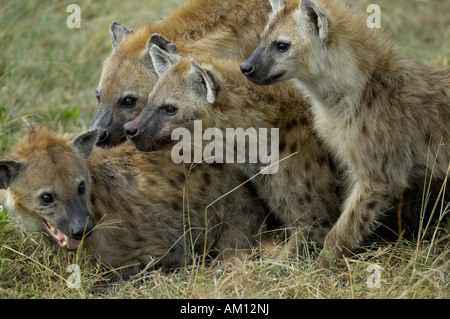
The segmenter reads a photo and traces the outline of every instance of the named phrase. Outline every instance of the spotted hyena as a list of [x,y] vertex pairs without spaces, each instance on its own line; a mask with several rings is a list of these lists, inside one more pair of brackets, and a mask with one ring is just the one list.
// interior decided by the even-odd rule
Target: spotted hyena
[[225,1],[209,0],[189,0],[165,18],[157,22],[146,25],[134,31],[117,22],[112,23],[110,29],[113,51],[104,63],[96,94],[98,102],[98,110],[91,127],[99,130],[98,146],[109,146],[116,145],[126,140],[122,125],[138,116],[146,104],[148,96],[158,78],[154,70],[149,54],[149,50],[152,44],[149,37],[154,33],[162,34],[170,41],[176,43],[181,54],[208,52],[213,55],[221,57],[233,57],[237,59],[243,59],[251,54],[258,44],[258,37],[267,22],[267,16],[270,11],[270,4],[265,0],[229,0]]
[[[260,197],[289,230],[289,252],[304,254],[304,242],[314,241],[320,248],[326,235],[336,220],[339,209],[339,201],[337,176],[328,153],[318,140],[312,129],[312,119],[306,103],[293,87],[284,85],[263,88],[246,81],[239,69],[239,63],[232,59],[220,59],[207,56],[181,57],[155,45],[149,51],[160,78],[149,97],[149,102],[137,119],[123,126],[129,138],[139,150],[146,151],[153,150],[170,141],[172,131],[177,128],[186,128],[193,132],[195,120],[202,120],[203,129],[215,128],[225,133],[227,128],[240,128],[247,132],[252,128],[279,128],[278,149],[280,161],[276,173],[259,175],[253,179]],[[257,175],[265,165],[249,163],[249,151],[246,163],[234,163],[248,178]]]
[[13,215],[25,229],[31,231],[43,229],[61,247],[67,249],[77,249],[82,241],[104,263],[114,267],[132,267],[123,273],[128,275],[153,261],[154,265],[169,269],[183,266],[191,262],[194,255],[205,252],[215,257],[219,252],[224,256],[230,256],[238,250],[249,249],[256,243],[258,233],[264,222],[265,211],[248,189],[242,186],[212,205],[216,200],[240,184],[242,180],[234,168],[199,164],[193,167],[173,163],[169,151],[165,150],[149,153],[138,152],[128,143],[104,151],[100,149],[91,153],[98,136],[95,130],[79,134],[72,138],[56,135],[43,128],[36,128],[24,137],[0,163],[0,186],[7,211]]
[[242,71],[248,79],[257,84],[272,84],[290,79],[310,100],[316,130],[348,173],[349,190],[339,220],[325,239],[325,248],[328,252],[328,257],[335,258],[353,251],[371,231],[383,214],[401,194],[404,189],[430,180],[432,190],[438,195],[443,181],[447,179],[450,160],[450,69],[430,67],[406,57],[397,50],[393,44],[382,39],[376,30],[367,28],[365,18],[356,7],[348,1],[336,0],[289,0],[285,3],[280,0],[271,1],[274,12],[261,36],[261,43],[250,58],[241,64]]

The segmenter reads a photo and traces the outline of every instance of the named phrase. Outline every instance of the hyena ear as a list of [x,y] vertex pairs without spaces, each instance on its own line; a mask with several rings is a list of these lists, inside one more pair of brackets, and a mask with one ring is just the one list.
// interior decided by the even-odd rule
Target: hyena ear
[[191,72],[193,73],[194,79],[193,83],[195,87],[195,91],[202,92],[206,92],[206,99],[208,103],[213,104],[215,103],[217,95],[218,87],[215,82],[215,79],[211,72],[201,67],[195,60],[191,59],[190,61],[191,67]]
[[4,160],[0,160],[0,189],[7,189],[11,183],[11,182],[18,174],[20,170],[24,165],[23,163],[17,161],[6,159],[2,159]]
[[175,44],[172,43],[167,40],[162,36],[156,33],[154,33],[150,38],[147,44],[147,49],[150,50],[153,45],[157,46],[161,49],[171,54],[179,54]]
[[110,26],[110,27],[109,31],[112,43],[113,50],[116,50],[119,43],[126,37],[134,31],[130,30],[120,23],[114,21]]
[[325,42],[328,38],[328,32],[329,34],[328,25],[328,21],[323,11],[322,11],[314,0],[300,0],[299,5],[300,13],[302,18],[306,18],[313,24],[314,28],[318,35],[320,39],[321,39]]
[[155,71],[160,78],[172,65],[176,64],[177,60],[175,54],[171,54],[168,52],[162,49],[158,46],[156,45],[152,45],[149,52],[152,62]]
[[278,12],[281,8],[282,7],[285,5],[285,1],[283,0],[269,0],[272,7],[273,12]]
[[77,135],[69,143],[69,144],[73,153],[82,158],[87,159],[91,154],[96,143],[98,139],[98,129],[92,129]]

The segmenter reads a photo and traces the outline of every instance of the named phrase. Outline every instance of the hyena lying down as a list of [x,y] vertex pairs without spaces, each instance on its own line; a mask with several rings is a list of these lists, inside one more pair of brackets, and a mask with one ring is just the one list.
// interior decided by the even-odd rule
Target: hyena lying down
[[[186,128],[193,133],[195,120],[202,120],[203,130],[214,128],[221,131],[225,137],[227,128],[239,128],[244,130],[266,128],[279,128],[279,146],[276,150],[281,161],[276,173],[259,175],[253,181],[260,197],[290,231],[289,251],[296,254],[305,252],[303,243],[313,241],[320,247],[326,235],[338,218],[339,203],[337,175],[326,151],[320,144],[312,130],[312,120],[305,102],[300,95],[296,94],[294,88],[287,86],[263,88],[246,81],[239,69],[239,64],[235,60],[212,58],[206,55],[196,57],[195,61],[188,57],[181,57],[165,48],[154,45],[150,51],[154,66],[160,78],[149,97],[149,103],[137,119],[124,125],[129,138],[140,151],[151,151],[170,141],[172,132],[175,128]],[[267,165],[249,163],[249,150],[244,164],[234,163],[247,177],[252,177]],[[268,149],[273,147],[274,140],[271,145],[266,145]],[[260,134],[259,141],[264,143]]]
[[258,44],[258,37],[267,22],[267,16],[270,11],[270,4],[265,0],[229,0],[225,1],[211,0],[189,0],[165,18],[142,27],[134,31],[126,28],[119,23],[113,22],[110,29],[113,51],[104,64],[97,90],[98,110],[91,127],[99,130],[98,146],[110,146],[119,144],[126,139],[121,126],[137,117],[146,104],[148,96],[158,78],[153,68],[149,54],[149,50],[151,46],[150,37],[153,33],[163,34],[169,41],[176,43],[181,54],[209,52],[212,56],[229,57],[241,60],[249,56]]
[[[183,266],[191,261],[194,254],[210,249],[211,255],[222,253],[226,257],[241,249],[249,249],[263,224],[265,216],[264,210],[245,187],[240,187],[207,209],[208,205],[241,183],[241,176],[228,166],[201,164],[191,168],[171,162],[170,152],[165,150],[149,153],[136,152],[129,143],[106,150],[97,150],[91,153],[98,136],[97,131],[88,131],[72,138],[57,136],[42,127],[30,131],[5,159],[0,160],[0,188],[6,189],[5,206],[28,231],[44,229],[62,248],[77,249],[84,237],[84,243],[104,263],[114,267],[130,266],[127,275],[145,266],[152,260],[156,261],[155,265],[170,269]],[[208,231],[205,240],[205,227]]]
[[[349,1],[333,0],[289,0],[285,3],[281,0],[271,0],[274,13],[261,37],[261,43],[250,58],[241,65],[241,69],[248,79],[258,84],[270,84],[291,79],[312,102],[311,107],[314,117],[315,128],[349,174],[349,191],[340,218],[326,238],[325,249],[329,251],[329,257],[335,258],[354,250],[371,231],[382,215],[401,195],[401,191],[414,184],[419,185],[431,181],[432,190],[437,195],[448,176],[450,159],[450,68],[442,69],[430,67],[404,57],[391,43],[381,40],[376,30],[367,28],[365,17]],[[449,201],[449,189],[443,201]]]

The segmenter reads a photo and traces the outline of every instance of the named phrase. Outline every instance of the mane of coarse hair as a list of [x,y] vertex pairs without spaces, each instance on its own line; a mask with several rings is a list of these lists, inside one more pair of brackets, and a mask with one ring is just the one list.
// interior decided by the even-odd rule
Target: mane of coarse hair
[[12,147],[8,156],[20,160],[28,160],[32,158],[36,152],[41,153],[50,153],[56,149],[61,148],[69,150],[70,149],[68,140],[62,136],[56,134],[52,132],[47,128],[42,126],[31,128],[29,132],[16,144]]

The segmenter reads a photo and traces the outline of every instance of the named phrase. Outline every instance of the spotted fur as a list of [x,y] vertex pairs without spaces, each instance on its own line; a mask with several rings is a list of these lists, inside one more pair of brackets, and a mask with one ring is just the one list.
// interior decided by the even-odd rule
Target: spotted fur
[[[94,230],[86,229],[83,242],[104,263],[114,267],[128,267],[124,274],[128,275],[154,261],[154,266],[169,269],[183,266],[192,262],[193,256],[205,252],[212,256],[220,255],[226,257],[250,248],[257,242],[260,229],[264,225],[265,213],[263,207],[245,186],[237,189],[208,207],[214,201],[242,183],[242,176],[229,166],[199,164],[193,167],[173,163],[169,151],[165,150],[149,153],[137,152],[129,143],[105,150],[98,149],[89,155],[96,140],[79,137],[97,135],[90,132],[78,135],[73,139],[56,135],[43,128],[37,128],[24,137],[4,159],[0,160],[0,186],[7,188],[5,206],[27,231],[46,229],[43,223],[51,225],[62,233],[74,226],[74,221],[81,218],[85,224],[91,222]],[[87,213],[81,216],[82,212],[67,210],[68,203],[78,198],[87,208]],[[51,194],[55,201],[47,207],[40,198],[42,192]],[[80,179],[85,182],[85,193],[76,192]],[[80,156],[80,150],[90,157]],[[72,142],[79,138],[78,144]]]
[[331,259],[353,252],[371,232],[384,214],[402,194],[405,189],[431,181],[431,192],[438,195],[448,175],[450,159],[450,129],[450,69],[431,67],[405,57],[392,42],[384,40],[375,29],[369,29],[360,10],[349,1],[337,0],[270,0],[274,8],[279,8],[272,15],[261,37],[261,43],[253,55],[241,67],[249,80],[259,84],[268,84],[291,80],[311,101],[311,109],[314,119],[314,127],[347,173],[349,191],[345,200],[340,218],[326,238],[325,247]]
[[[339,204],[337,173],[327,152],[317,138],[312,128],[312,118],[305,101],[289,84],[263,88],[246,81],[240,72],[238,63],[231,59],[220,59],[207,56],[183,57],[175,58],[154,47],[151,55],[161,67],[161,77],[150,95],[148,104],[138,117],[124,127],[141,130],[130,139],[138,149],[145,151],[152,150],[169,140],[173,129],[183,127],[193,131],[193,120],[202,120],[203,128],[216,128],[225,132],[225,128],[279,128],[279,157],[281,161],[277,172],[269,175],[259,175],[253,180],[260,198],[266,202],[274,215],[280,219],[289,230],[289,252],[302,255],[308,246],[303,244],[313,241],[321,248],[326,235],[337,219]],[[248,178],[257,175],[263,165],[249,163],[248,158],[246,164],[235,164]],[[166,116],[159,111],[167,103],[177,108],[177,113],[172,116]]]
[[189,0],[165,18],[142,27],[134,31],[129,30],[119,23],[115,22],[111,25],[110,32],[114,50],[104,63],[97,90],[98,104],[98,110],[91,128],[98,128],[100,135],[99,146],[106,146],[117,145],[125,140],[125,136],[122,130],[122,125],[136,117],[146,105],[148,96],[158,78],[153,68],[149,54],[150,45],[154,44],[150,40],[151,35],[155,33],[162,34],[170,41],[177,44],[178,50],[181,54],[208,52],[212,55],[222,57],[233,57],[237,59],[242,59],[249,56],[258,43],[258,37],[267,21],[267,15],[270,11],[270,4],[265,0],[229,0],[225,1],[209,0]]

